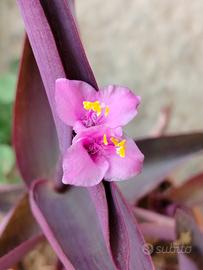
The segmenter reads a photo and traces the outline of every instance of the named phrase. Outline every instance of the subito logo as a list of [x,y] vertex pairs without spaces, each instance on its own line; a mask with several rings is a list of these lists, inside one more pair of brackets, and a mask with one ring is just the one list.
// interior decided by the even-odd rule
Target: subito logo
[[143,253],[147,255],[151,255],[153,252],[153,245],[149,243],[145,243],[142,247],[142,249]]

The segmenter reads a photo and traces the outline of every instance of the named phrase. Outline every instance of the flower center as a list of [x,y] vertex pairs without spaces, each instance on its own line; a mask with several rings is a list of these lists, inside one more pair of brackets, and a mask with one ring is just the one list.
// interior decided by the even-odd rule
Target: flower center
[[97,116],[100,116],[101,114],[101,106],[99,101],[92,102],[86,101],[84,101],[83,104],[84,109],[88,111],[92,111],[91,110],[95,112],[96,112]]
[[94,156],[97,154],[98,154],[98,153],[100,150],[100,148],[98,144],[96,143],[91,143],[93,144],[88,145],[87,150],[89,154],[89,155]]
[[107,106],[103,103],[98,102],[100,101],[89,102],[91,101],[83,101],[83,107],[86,111],[90,112],[94,112],[96,114],[97,118],[103,115],[106,117],[107,117],[110,111],[110,110],[109,106]]
[[[125,138],[124,140],[118,140],[118,139],[114,137],[110,137],[110,140],[113,144],[116,149],[116,153],[121,157],[124,158],[125,156],[126,146],[126,142]],[[105,133],[103,136],[103,143],[104,145],[108,145],[109,143],[107,139],[107,137]]]

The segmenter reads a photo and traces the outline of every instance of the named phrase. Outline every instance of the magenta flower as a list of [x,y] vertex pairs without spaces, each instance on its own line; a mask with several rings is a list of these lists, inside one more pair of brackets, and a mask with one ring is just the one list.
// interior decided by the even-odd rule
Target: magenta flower
[[64,156],[63,165],[63,169],[64,173],[62,183],[80,186],[92,186],[98,184],[103,178],[108,181],[116,181],[123,180],[136,175],[141,171],[144,157],[132,139],[128,138],[122,134],[122,130],[120,128],[116,129],[112,129],[102,126],[99,127],[101,128],[95,127],[84,130],[73,139],[73,144],[67,151]]
[[67,125],[72,126],[76,133],[85,128],[96,126],[105,125],[111,128],[119,127],[125,125],[135,117],[137,113],[137,108],[140,102],[140,97],[135,95],[132,91],[125,87],[111,85],[99,91],[97,91],[90,85],[85,82],[65,79],[61,78],[56,81],[56,92],[55,96],[56,102],[56,106],[59,116]]

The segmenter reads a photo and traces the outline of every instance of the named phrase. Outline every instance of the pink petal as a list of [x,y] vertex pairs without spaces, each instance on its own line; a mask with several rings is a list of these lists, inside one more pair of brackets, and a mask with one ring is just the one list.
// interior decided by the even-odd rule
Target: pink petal
[[91,138],[102,138],[103,141],[103,139],[104,133],[107,137],[109,141],[110,139],[110,137],[118,137],[118,138],[122,136],[123,135],[123,131],[121,127],[116,128],[112,129],[104,125],[99,125],[101,126],[95,126],[88,128],[80,130],[73,139],[73,143],[76,143],[81,141],[82,140],[87,140]]
[[64,157],[63,164],[64,175],[62,180],[64,184],[71,184],[77,186],[93,186],[99,183],[104,177],[109,165],[105,158],[101,157],[95,161],[93,161],[86,150],[83,146],[82,141],[78,141],[78,142],[73,144],[67,151]]
[[108,115],[105,120],[105,122],[108,126],[113,128],[116,127],[125,125],[135,117],[137,113],[137,108],[139,104],[141,99],[140,97],[135,95],[132,91],[127,88],[119,86],[118,86],[111,85],[99,91],[100,98],[99,98],[101,102],[102,102],[107,106],[109,106],[110,110]]
[[74,125],[84,114],[83,101],[87,100],[92,101],[90,100],[95,100],[95,97],[97,94],[96,90],[90,85],[86,83],[81,81],[69,80],[64,78],[56,79],[56,83],[55,98],[57,111],[60,118],[65,123],[70,126],[74,126]]
[[105,180],[110,181],[116,181],[125,180],[138,174],[141,172],[143,164],[144,156],[138,148],[134,141],[133,140],[129,138],[125,138],[126,140],[126,148],[125,157],[123,158],[116,154],[116,150],[115,152],[108,153],[108,156],[106,156],[107,161],[108,160],[109,164],[109,168],[105,176]]

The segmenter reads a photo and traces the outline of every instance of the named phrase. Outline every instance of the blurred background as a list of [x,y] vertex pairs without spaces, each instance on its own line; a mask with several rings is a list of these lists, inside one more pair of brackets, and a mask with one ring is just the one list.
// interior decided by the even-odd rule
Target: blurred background
[[[197,131],[203,129],[203,45],[203,0],[187,0],[114,0],[110,1],[106,0],[76,0],[76,10],[82,38],[87,52],[88,57],[100,86],[112,83],[121,84],[133,89],[142,97],[142,101],[137,118],[127,126],[128,133],[134,137],[142,137],[149,134],[159,119],[161,110],[166,107],[171,108],[171,117],[166,132],[171,133]],[[14,157],[10,147],[11,139],[11,109],[15,94],[15,86],[19,60],[21,52],[24,33],[24,27],[15,0],[0,0],[0,7],[0,171],[1,181],[15,181],[13,170],[14,166]]]
[[[203,130],[203,16],[203,0],[197,0],[116,0],[76,0],[76,11],[79,23],[81,35],[85,46],[88,57],[100,87],[111,83],[124,85],[136,91],[142,98],[142,103],[139,110],[139,114],[136,118],[127,128],[128,133],[133,137],[143,137],[149,135],[156,125],[163,108],[171,108],[170,120],[166,130],[168,134]],[[15,0],[0,0],[0,183],[20,181],[15,168],[15,160],[11,145],[11,128],[12,106],[15,95],[15,87],[19,60],[22,48],[24,33],[24,27]],[[193,170],[200,167],[194,163]]]

